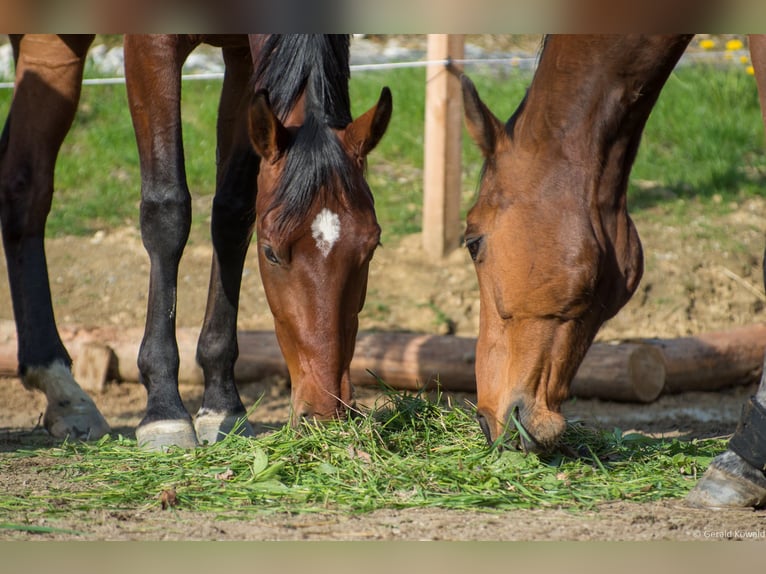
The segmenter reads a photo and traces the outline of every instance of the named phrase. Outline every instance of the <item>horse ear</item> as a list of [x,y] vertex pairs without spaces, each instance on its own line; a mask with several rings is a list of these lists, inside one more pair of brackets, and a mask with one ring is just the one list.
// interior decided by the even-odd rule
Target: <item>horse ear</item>
[[255,150],[263,159],[270,161],[276,158],[286,149],[289,139],[287,130],[276,116],[272,110],[266,90],[259,90],[252,96],[249,109],[249,134],[251,142]]
[[377,104],[348,125],[345,131],[345,141],[355,153],[358,159],[364,159],[376,146],[383,136],[388,126],[392,112],[392,96],[389,87],[383,87]]
[[466,125],[468,132],[480,149],[485,158],[491,157],[494,153],[497,143],[498,134],[502,133],[504,129],[502,122],[493,114],[480,98],[474,84],[466,75],[462,75],[461,79]]

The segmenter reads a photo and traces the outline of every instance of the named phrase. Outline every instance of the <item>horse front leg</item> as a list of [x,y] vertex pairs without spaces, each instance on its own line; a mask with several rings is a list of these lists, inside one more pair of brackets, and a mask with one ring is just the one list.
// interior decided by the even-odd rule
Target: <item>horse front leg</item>
[[93,401],[77,384],[71,373],[71,359],[62,342],[55,323],[44,245],[45,224],[51,205],[54,187],[53,176],[56,159],[63,141],[71,126],[78,105],[85,57],[94,36],[23,35],[11,37],[16,61],[16,85],[10,112],[0,142],[0,218],[12,299],[17,328],[19,373],[26,388],[43,391],[47,398],[44,426],[55,438],[96,439],[109,432],[109,427]]
[[216,192],[213,204],[211,231],[214,250],[205,318],[198,345],[197,360],[204,373],[205,389],[202,405],[195,419],[195,426],[199,441],[214,443],[233,431],[246,436],[254,436],[254,431],[249,423],[234,380],[234,366],[238,355],[237,336],[237,320],[241,281],[245,259],[255,220],[255,201],[258,158],[252,149],[246,134],[246,119],[247,89],[252,71],[252,63],[249,49],[224,48],[226,71],[222,90],[218,121],[218,159]]
[[147,413],[136,428],[136,437],[140,447],[152,450],[162,450],[170,446],[189,448],[198,445],[191,418],[183,404],[178,389],[179,355],[175,331],[176,323],[176,299],[178,267],[189,234],[191,222],[191,199],[186,180],[181,129],[181,67],[192,48],[174,35],[125,35],[125,67],[128,99],[138,147],[141,172],[141,196],[140,219],[142,240],[150,260],[149,290],[145,331],[138,355],[138,363],[141,380],[147,391]]

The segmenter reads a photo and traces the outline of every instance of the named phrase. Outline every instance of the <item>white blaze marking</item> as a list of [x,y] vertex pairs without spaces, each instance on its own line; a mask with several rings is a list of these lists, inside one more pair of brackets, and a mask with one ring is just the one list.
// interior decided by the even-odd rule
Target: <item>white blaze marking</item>
[[326,258],[334,244],[338,240],[340,233],[340,221],[339,216],[326,208],[323,208],[311,225],[312,235],[316,242],[317,247]]

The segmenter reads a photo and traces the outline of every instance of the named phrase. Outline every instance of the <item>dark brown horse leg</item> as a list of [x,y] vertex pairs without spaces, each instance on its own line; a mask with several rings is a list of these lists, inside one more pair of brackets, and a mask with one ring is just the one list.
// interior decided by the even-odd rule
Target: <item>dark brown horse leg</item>
[[181,93],[181,67],[192,48],[179,37],[170,35],[155,36],[127,35],[125,39],[125,64],[128,98],[138,146],[141,171],[141,198],[140,219],[142,239],[150,259],[150,280],[145,331],[138,358],[141,380],[147,391],[147,410],[135,433],[140,447],[152,450],[161,450],[170,446],[189,448],[197,444],[195,432],[190,417],[181,400],[178,389],[179,356],[175,332],[176,295],[178,267],[191,225],[191,200],[185,174],[181,125],[180,97]]
[[[738,427],[730,442],[727,450],[713,460],[703,476],[687,497],[687,501],[694,506],[709,507],[760,507],[766,505],[766,357],[764,363],[764,371],[756,394],[745,407]],[[766,125],[766,36],[753,36],[749,39],[752,63],[755,69],[763,119]],[[766,285],[766,264],[764,270],[764,281]]]
[[25,387],[45,392],[48,403],[44,419],[45,428],[55,437],[96,439],[109,432],[109,427],[91,399],[82,390],[71,375],[71,360],[60,338],[54,318],[44,246],[45,223],[52,203],[54,166],[61,145],[72,123],[79,100],[84,61],[93,36],[26,35],[12,37],[16,63],[16,85],[13,101],[0,143],[0,218],[18,337],[18,357],[20,373]]
[[233,430],[247,436],[254,436],[253,429],[246,419],[245,412],[234,381],[234,366],[238,353],[236,333],[241,280],[244,263],[255,220],[255,200],[258,159],[251,147],[246,131],[247,90],[252,72],[252,62],[249,49],[224,48],[226,68],[218,118],[218,168],[216,192],[213,204],[211,231],[214,251],[206,313],[197,351],[197,359],[204,372],[205,390],[202,405],[196,417],[195,426],[200,442],[215,442]]

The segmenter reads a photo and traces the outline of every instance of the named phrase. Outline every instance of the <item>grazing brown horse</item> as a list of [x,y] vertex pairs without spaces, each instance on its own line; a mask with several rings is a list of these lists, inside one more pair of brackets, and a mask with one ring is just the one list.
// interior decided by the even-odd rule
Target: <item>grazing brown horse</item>
[[[125,39],[126,82],[141,164],[141,233],[151,264],[146,328],[138,359],[142,381],[147,390],[147,410],[135,433],[140,445],[151,450],[213,442],[232,430],[245,413],[232,374],[237,355],[236,324],[242,270],[253,230],[257,226],[259,268],[292,380],[293,423],[304,417],[328,418],[342,414],[354,402],[348,373],[366,288],[368,265],[380,237],[371,192],[364,178],[365,158],[385,133],[392,109],[390,92],[385,88],[377,105],[353,122],[349,102],[349,36],[333,35],[213,36],[188,35],[128,35]],[[42,237],[52,192],[52,175],[56,154],[76,110],[84,56],[93,37],[26,37],[14,39],[22,76],[6,128],[13,138],[4,137],[3,175],[0,202],[19,339],[19,360],[26,385],[46,391],[49,403],[46,427],[58,436],[96,437],[108,431],[99,413],[71,378],[70,360],[58,336],[51,308]],[[192,50],[203,41],[221,47],[226,66],[217,125],[217,176],[211,228],[214,251],[207,308],[196,356],[205,376],[203,403],[193,423],[178,394],[178,351],[175,336],[177,270],[191,224],[191,198],[186,181],[180,118],[181,67]],[[90,410],[73,424],[57,410],[70,400],[56,402],[62,383],[38,383],[54,376],[67,379],[66,387]],[[40,119],[40,91],[49,97],[49,123],[29,126]],[[48,138],[43,146],[28,139],[42,133]],[[253,434],[245,421],[238,432]],[[64,93],[66,107],[56,100]]]
[[[364,179],[365,158],[385,133],[391,112],[391,93],[385,88],[377,105],[352,122],[349,98],[349,36],[332,35],[214,36],[164,35],[126,35],[125,60],[128,97],[138,145],[142,177],[141,230],[151,264],[146,330],[137,361],[148,393],[147,413],[135,433],[140,444],[155,449],[171,444],[191,446],[198,441],[215,441],[245,415],[232,375],[237,354],[236,321],[242,271],[253,228],[257,227],[259,268],[275,322],[276,333],[291,375],[293,423],[306,416],[324,419],[340,415],[353,403],[349,373],[360,313],[365,299],[368,265],[380,238],[371,192]],[[175,337],[175,308],[178,264],[190,228],[191,202],[185,176],[180,122],[181,66],[194,47],[203,41],[222,47],[226,68],[218,120],[217,177],[211,227],[214,251],[207,308],[196,357],[205,375],[205,392],[194,426],[178,395],[178,353]],[[253,433],[246,424],[240,432]]]
[[[559,408],[569,392],[570,384],[599,327],[628,301],[640,282],[643,266],[642,247],[626,206],[627,182],[645,123],[669,75],[692,36],[553,36],[545,38],[537,70],[524,100],[505,124],[484,105],[469,78],[462,79],[467,129],[485,157],[477,201],[468,214],[465,241],[478,273],[481,305],[480,328],[476,351],[477,405],[480,424],[489,442],[503,441],[508,430],[519,426],[521,448],[539,452],[553,450],[566,427]],[[729,452],[717,458],[690,498],[704,505],[752,506],[766,503],[766,384],[763,379],[738,435],[745,438],[731,443]],[[766,110],[766,41],[751,37],[752,60],[758,75],[762,109]]]

